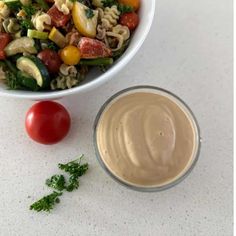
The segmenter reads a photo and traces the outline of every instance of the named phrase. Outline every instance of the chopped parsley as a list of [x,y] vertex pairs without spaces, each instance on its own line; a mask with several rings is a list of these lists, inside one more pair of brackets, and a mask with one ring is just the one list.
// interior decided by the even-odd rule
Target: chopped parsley
[[89,9],[85,9],[85,13],[87,18],[90,19],[94,17],[94,13],[92,9],[88,8]]

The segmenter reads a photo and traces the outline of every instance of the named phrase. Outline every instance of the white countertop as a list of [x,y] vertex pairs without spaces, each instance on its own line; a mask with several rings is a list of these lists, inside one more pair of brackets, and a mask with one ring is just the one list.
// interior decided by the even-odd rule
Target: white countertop
[[[189,1],[157,0],[156,17],[150,33],[142,48],[129,65],[110,82],[86,94],[69,97],[60,101],[68,108],[72,115],[73,122],[70,134],[62,143],[54,146],[45,146],[36,144],[27,137],[24,130],[24,117],[27,110],[34,102],[28,101],[0,98],[0,187],[1,191],[0,200],[0,236],[46,236],[109,235],[194,236],[232,236],[232,183],[233,158],[232,149],[232,84],[232,0],[207,0]],[[156,193],[142,193],[129,190],[114,182],[101,168],[95,158],[92,141],[92,126],[96,113],[105,100],[116,92],[127,87],[140,84],[146,84],[158,86],[169,90],[175,93],[185,100],[192,109],[198,119],[203,140],[200,158],[194,170],[187,179],[177,186],[167,191]],[[43,195],[49,193],[49,189],[43,185],[46,178],[57,172],[57,163],[69,160],[81,153],[85,153],[90,164],[90,169],[87,175],[81,178],[81,185],[78,190],[72,193],[67,193],[61,198],[61,202],[51,214],[37,213],[28,210],[29,205]]]

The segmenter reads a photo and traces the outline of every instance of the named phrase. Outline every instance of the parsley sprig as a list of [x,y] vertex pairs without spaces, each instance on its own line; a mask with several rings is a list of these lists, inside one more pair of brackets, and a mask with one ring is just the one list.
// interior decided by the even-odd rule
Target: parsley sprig
[[34,210],[38,212],[43,211],[49,212],[53,209],[54,205],[60,202],[59,196],[63,195],[62,194],[62,192],[58,192],[54,191],[54,192],[46,196],[45,196],[36,202],[34,203],[30,206],[30,210]]
[[53,193],[46,196],[40,199],[34,203],[30,206],[30,210],[40,211],[44,211],[49,212],[53,209],[54,205],[60,201],[59,196],[61,196],[64,190],[70,192],[78,188],[79,186],[79,177],[80,177],[86,173],[88,169],[88,163],[82,164],[81,163],[82,159],[84,156],[83,154],[82,156],[75,160],[69,162],[65,164],[58,164],[59,169],[63,170],[64,171],[69,174],[69,176],[68,183],[63,175],[61,175],[57,174],[46,180],[46,185],[54,189]]

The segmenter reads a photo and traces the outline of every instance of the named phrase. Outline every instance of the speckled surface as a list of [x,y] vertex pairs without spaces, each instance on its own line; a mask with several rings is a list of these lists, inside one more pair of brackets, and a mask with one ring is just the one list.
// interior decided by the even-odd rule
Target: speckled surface
[[[157,4],[157,12],[151,32],[143,47],[131,63],[111,81],[101,87],[82,95],[73,96],[59,101],[71,112],[73,123],[69,136],[60,144],[53,146],[44,146],[36,144],[27,137],[24,130],[24,114],[33,102],[28,101],[0,98],[0,186],[1,190],[0,201],[0,236],[39,236],[116,235],[207,236],[232,236],[232,182],[233,157],[232,150],[232,43],[232,0],[215,0],[181,1],[159,0]],[[146,84],[155,85],[170,90],[178,95],[187,102],[194,112],[199,122],[203,140],[201,154],[198,164],[189,177],[176,187],[160,193],[140,193],[129,190],[119,185],[107,176],[98,164],[94,154],[92,140],[92,126],[96,113],[105,100],[116,92],[124,88],[139,84]],[[29,204],[49,191],[44,185],[45,178],[57,172],[57,163],[69,160],[80,153],[85,153],[91,166],[87,176],[81,179],[81,185],[77,192],[66,194],[61,198],[61,202],[51,214],[37,213],[28,210]]]

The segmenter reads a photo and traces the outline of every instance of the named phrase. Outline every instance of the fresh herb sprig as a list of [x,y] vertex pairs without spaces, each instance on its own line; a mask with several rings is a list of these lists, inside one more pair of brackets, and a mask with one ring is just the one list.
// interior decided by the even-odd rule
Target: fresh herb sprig
[[59,169],[63,170],[64,171],[69,174],[69,176],[68,183],[63,175],[54,175],[45,182],[47,186],[52,188],[58,191],[54,191],[53,193],[46,196],[37,201],[30,206],[30,210],[51,212],[49,211],[53,209],[53,208],[56,203],[59,203],[59,196],[61,196],[64,190],[71,192],[79,187],[79,177],[80,177],[86,173],[88,169],[88,163],[82,164],[81,163],[82,159],[84,156],[83,154],[82,156],[75,160],[69,162],[65,164],[58,164]]
[[65,189],[65,179],[63,175],[53,175],[51,178],[46,180],[46,185],[55,189],[61,191]]
[[58,192],[54,191],[54,192],[46,196],[45,196],[39,200],[34,203],[30,206],[30,210],[34,210],[38,212],[43,211],[49,212],[53,209],[54,205],[60,202],[59,196],[63,195],[62,194],[62,192]]

